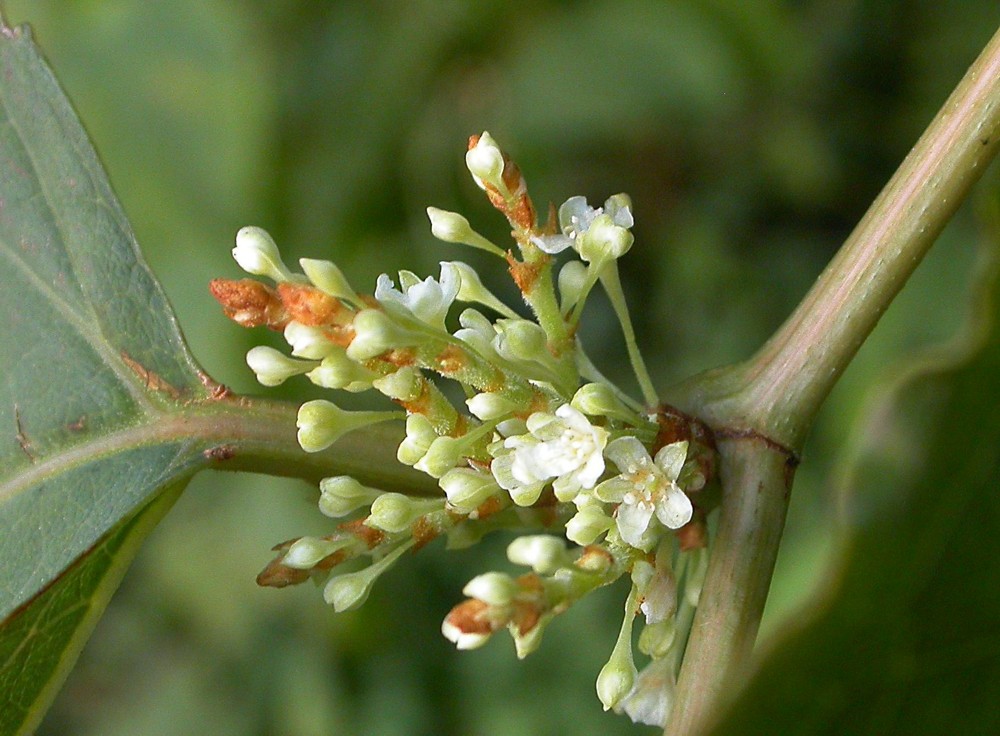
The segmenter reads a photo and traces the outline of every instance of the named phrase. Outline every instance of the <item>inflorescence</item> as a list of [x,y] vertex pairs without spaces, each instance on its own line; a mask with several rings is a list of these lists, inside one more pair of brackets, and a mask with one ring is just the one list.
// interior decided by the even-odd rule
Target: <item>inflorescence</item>
[[[249,350],[246,361],[264,386],[275,386],[298,374],[324,388],[382,393],[401,411],[345,411],[326,399],[305,402],[298,411],[298,441],[306,452],[323,451],[347,432],[379,422],[405,418],[405,437],[396,451],[399,461],[435,478],[443,495],[432,498],[382,492],[345,475],[320,482],[319,511],[341,522],[329,536],[292,539],[275,548],[279,554],[258,577],[259,584],[280,587],[312,579],[324,582],[324,598],[339,612],[362,605],[378,576],[405,554],[443,535],[449,548],[464,548],[495,529],[543,532],[515,538],[506,551],[511,563],[531,569],[520,576],[491,571],[473,578],[462,591],[468,598],[452,608],[441,630],[460,650],[479,647],[501,628],[511,632],[519,658],[535,651],[549,622],[583,596],[626,575],[632,582],[617,642],[596,683],[601,703],[646,724],[663,725],[707,564],[707,485],[714,481],[715,454],[709,433],[684,414],[660,405],[638,349],[619,280],[617,260],[633,246],[631,201],[621,193],[594,208],[581,196],[571,197],[540,226],[521,171],[487,132],[471,138],[465,162],[475,182],[510,223],[515,248],[506,251],[475,231],[462,215],[429,207],[427,211],[435,238],[487,251],[503,260],[534,318],[526,319],[487,290],[473,267],[458,261],[442,262],[439,279],[401,270],[395,283],[386,273],[378,277],[373,296],[356,292],[333,262],[302,258],[300,274],[287,268],[269,234],[253,226],[238,231],[233,256],[246,272],[275,282],[215,280],[211,290],[229,318],[246,327],[266,326],[284,333],[291,355],[262,345]],[[586,356],[576,334],[587,297],[600,282],[619,319],[643,399],[637,402],[606,380]],[[468,399],[456,408],[432,375],[459,383]],[[648,661],[640,672],[633,661],[633,627],[637,617],[643,626],[636,645]],[[371,562],[357,571],[336,574],[339,564],[358,558]],[[453,332],[448,317],[455,302],[466,303]],[[555,255],[570,254],[554,279]]]

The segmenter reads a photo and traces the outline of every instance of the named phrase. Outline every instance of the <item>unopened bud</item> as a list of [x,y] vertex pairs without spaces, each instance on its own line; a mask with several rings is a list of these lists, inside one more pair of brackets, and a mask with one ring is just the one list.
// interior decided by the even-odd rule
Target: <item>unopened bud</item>
[[306,375],[313,383],[324,388],[341,389],[355,393],[370,389],[373,384],[373,380],[378,374],[365,368],[348,357],[346,351],[338,346],[334,346],[322,360],[321,364]]
[[504,251],[473,229],[467,219],[458,213],[447,211],[432,207],[428,207],[426,211],[431,223],[431,233],[437,238],[445,242],[463,244],[484,250],[500,257],[504,257]]
[[519,408],[518,404],[498,393],[484,392],[467,399],[466,403],[471,413],[482,421],[488,421],[495,420],[508,415]]
[[582,546],[593,544],[600,536],[609,530],[614,522],[611,517],[605,514],[602,506],[597,504],[583,506],[566,524],[566,535],[568,539]]
[[251,274],[270,278],[276,282],[294,281],[294,277],[282,260],[276,244],[267,232],[258,227],[248,226],[239,230],[236,236],[236,246],[232,252],[234,258],[242,269]]
[[285,355],[276,349],[266,346],[257,346],[248,351],[246,358],[246,362],[256,375],[257,379],[262,385],[271,387],[279,385],[292,376],[303,374],[309,371],[317,365],[312,361],[296,360]]
[[341,409],[331,402],[323,400],[312,400],[301,405],[297,415],[298,439],[300,446],[307,452],[318,452],[330,446],[346,433],[368,425],[401,417],[399,412],[375,412],[371,411],[349,412]]
[[475,144],[466,152],[466,164],[476,183],[480,188],[485,190],[488,184],[505,196],[509,194],[502,177],[505,164],[503,154],[496,142],[489,133],[484,131]]
[[541,575],[551,575],[561,568],[569,566],[571,562],[564,543],[561,538],[549,535],[531,535],[520,537],[511,542],[507,549],[507,556],[512,563],[530,567],[537,573]]
[[468,597],[480,600],[492,607],[503,607],[508,605],[520,591],[516,581],[507,574],[496,572],[488,572],[475,577],[467,583],[462,592]]
[[411,366],[404,366],[398,370],[381,378],[372,381],[372,386],[384,395],[392,399],[405,402],[417,400],[424,388],[425,383],[422,375],[419,370]]
[[580,260],[571,260],[565,264],[559,272],[558,279],[558,285],[561,298],[561,308],[564,312],[576,305],[580,298],[587,281],[588,269]]
[[424,457],[433,441],[438,437],[433,425],[428,418],[421,414],[410,414],[406,420],[406,435],[399,447],[397,453],[397,458],[401,463],[412,466]]
[[441,477],[439,483],[446,495],[449,504],[461,513],[471,513],[490,498],[502,491],[491,475],[468,468],[457,468],[450,470]]
[[443,502],[439,499],[417,501],[399,493],[383,493],[372,503],[370,517],[365,521],[365,525],[391,533],[400,533],[410,528],[415,521],[425,514],[443,507]]
[[284,331],[284,338],[292,348],[292,356],[314,360],[321,360],[328,354],[340,348],[330,341],[323,329],[313,326],[308,326],[293,320],[286,325]]
[[334,263],[325,260],[305,259],[300,259],[299,263],[310,282],[319,289],[330,296],[356,303],[360,301],[357,295],[341,271]]
[[467,264],[459,261],[441,262],[442,273],[447,269],[455,272],[460,284],[459,290],[456,298],[460,301],[479,303],[484,305],[508,318],[518,319],[519,315],[501,301],[483,285],[477,272]]
[[376,309],[366,309],[359,312],[354,318],[353,325],[356,334],[347,349],[347,356],[353,360],[362,361],[374,358],[392,349],[413,346],[422,342],[427,338],[396,324],[386,313]]
[[617,419],[635,425],[640,425],[644,423],[641,417],[634,411],[628,408],[608,385],[600,383],[589,383],[580,387],[570,402],[573,407],[585,414],[592,416],[605,416],[613,419]]
[[345,542],[341,540],[333,541],[316,537],[307,537],[296,540],[286,552],[282,562],[285,566],[297,569],[309,570],[316,566],[322,560],[345,546]]
[[365,486],[350,476],[335,476],[326,478],[320,481],[320,490],[319,509],[325,515],[332,518],[339,518],[347,515],[360,508],[369,506],[382,492]]

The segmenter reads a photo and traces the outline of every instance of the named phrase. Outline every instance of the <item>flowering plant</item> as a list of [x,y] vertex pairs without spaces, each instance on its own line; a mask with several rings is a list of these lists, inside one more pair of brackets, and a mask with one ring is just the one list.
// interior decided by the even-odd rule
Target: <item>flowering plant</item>
[[[324,597],[339,612],[362,605],[377,578],[406,552],[443,536],[451,548],[463,547],[494,529],[529,530],[508,546],[509,561],[532,570],[518,576],[493,571],[477,576],[463,590],[468,599],[452,608],[441,630],[459,649],[477,648],[503,627],[511,632],[519,658],[535,651],[549,622],[583,596],[624,576],[631,579],[620,636],[596,684],[601,703],[647,724],[664,725],[684,645],[706,567],[709,543],[706,521],[713,495],[705,491],[715,478],[715,454],[709,433],[696,420],[660,403],[638,349],[618,274],[617,260],[632,248],[634,218],[629,197],[618,193],[596,208],[574,195],[540,224],[521,171],[487,132],[471,138],[465,162],[475,182],[512,226],[513,247],[505,250],[481,235],[459,214],[428,207],[432,233],[441,240],[482,249],[503,261],[531,313],[527,318],[489,291],[473,268],[461,262],[442,262],[439,278],[400,271],[397,281],[382,273],[371,296],[359,294],[333,262],[302,259],[300,274],[285,265],[273,240],[259,227],[240,230],[232,255],[245,271],[273,282],[216,280],[211,288],[228,316],[243,326],[282,330],[291,355],[264,346],[251,349],[246,360],[262,384],[271,387],[300,374],[323,388],[380,392],[399,410],[349,412],[324,399],[305,402],[298,412],[298,441],[307,452],[323,450],[352,429],[405,417],[406,428],[397,459],[437,480],[441,494],[431,498],[379,492],[343,475],[321,481],[320,511],[341,522],[327,537],[302,537],[277,546],[279,554],[258,577],[259,584],[280,587],[310,579],[325,580]],[[588,358],[577,334],[587,297],[600,282],[620,322],[642,399],[634,399],[605,379]],[[648,661],[641,672],[635,667],[631,632],[637,616],[644,625],[637,646]],[[457,382],[466,398],[456,407],[440,381]],[[340,565],[355,558],[368,559],[367,566],[342,574]],[[449,319],[457,301],[466,305],[454,323]],[[570,254],[554,278],[557,254]]]

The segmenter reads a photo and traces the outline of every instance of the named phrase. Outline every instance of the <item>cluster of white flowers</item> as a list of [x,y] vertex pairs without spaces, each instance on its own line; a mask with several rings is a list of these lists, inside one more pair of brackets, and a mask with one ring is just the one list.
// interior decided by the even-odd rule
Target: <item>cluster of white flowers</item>
[[[548,622],[587,592],[627,575],[633,583],[617,645],[598,679],[598,694],[607,709],[626,710],[634,719],[661,725],[669,708],[669,688],[679,660],[678,612],[695,604],[708,541],[700,492],[712,476],[713,451],[682,414],[661,411],[637,349],[618,279],[617,260],[633,246],[631,201],[619,193],[595,209],[581,196],[570,197],[548,223],[539,223],[522,174],[487,132],[471,139],[466,161],[473,179],[512,226],[515,248],[505,251],[472,229],[466,217],[429,207],[432,234],[446,242],[468,245],[502,257],[532,314],[526,318],[489,292],[473,268],[459,261],[443,261],[438,279],[406,271],[378,277],[373,297],[360,296],[333,262],[302,259],[300,274],[285,265],[272,239],[259,227],[240,230],[233,255],[243,270],[274,282],[216,280],[212,290],[228,315],[241,324],[282,330],[291,355],[264,346],[251,349],[246,360],[262,384],[272,387],[300,374],[323,388],[378,392],[398,406],[390,411],[344,411],[326,399],[305,402],[298,413],[299,443],[308,453],[324,450],[346,433],[383,420],[405,419],[405,435],[396,457],[437,480],[442,492],[436,499],[381,492],[346,476],[322,481],[319,507],[325,515],[343,520],[327,537],[306,537],[286,543],[258,579],[261,584],[281,586],[326,576],[325,597],[338,611],[361,605],[378,576],[407,550],[444,535],[452,548],[468,545],[490,530],[559,520],[566,540],[550,535],[518,537],[507,550],[510,561],[533,569],[517,578],[499,572],[480,575],[464,588],[467,597],[445,620],[442,632],[462,650],[482,646],[500,627],[511,631],[520,657],[536,649]],[[597,374],[576,336],[586,297],[598,282],[604,286],[620,320],[645,403],[630,398]],[[651,663],[639,674],[632,655],[632,623],[640,612],[644,627],[638,646]],[[455,407],[438,385],[441,379],[459,382],[466,392],[465,406]],[[366,556],[372,562],[355,573],[334,574],[343,560]],[[554,278],[556,256],[567,260]],[[451,314],[457,301],[467,305],[456,317]]]

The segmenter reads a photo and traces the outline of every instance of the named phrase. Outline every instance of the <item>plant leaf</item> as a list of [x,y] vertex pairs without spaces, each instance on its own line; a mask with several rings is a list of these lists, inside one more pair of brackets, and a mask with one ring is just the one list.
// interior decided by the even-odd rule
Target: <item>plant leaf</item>
[[996,254],[992,255],[971,331],[891,385],[869,414],[844,497],[844,551],[824,599],[802,625],[772,645],[758,672],[714,734],[885,734],[1000,733],[1000,530],[1000,413],[997,409],[997,380],[1000,375],[1000,331],[995,323],[997,299]]
[[34,598],[22,615],[12,616],[0,640],[0,691],[4,692],[5,707],[0,710],[0,734],[32,733],[65,678],[144,539],[175,501],[186,484],[182,482],[164,490],[136,515],[123,523],[61,575],[54,584]]
[[[0,316],[0,537],[0,558],[4,563],[0,589],[0,692],[21,699],[66,669],[108,596],[128,555],[114,559],[114,551],[131,550],[142,523],[134,521],[111,533],[165,488],[175,486],[205,464],[206,442],[186,438],[176,423],[185,405],[208,396],[208,389],[185,346],[163,292],[141,259],[135,239],[82,127],[26,30],[6,28],[0,21]],[[26,648],[20,640],[28,629],[39,644]],[[26,700],[18,705],[26,712],[33,707]]]

